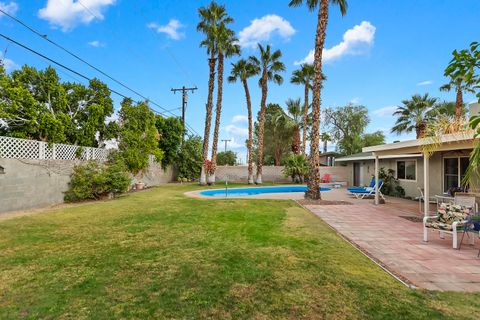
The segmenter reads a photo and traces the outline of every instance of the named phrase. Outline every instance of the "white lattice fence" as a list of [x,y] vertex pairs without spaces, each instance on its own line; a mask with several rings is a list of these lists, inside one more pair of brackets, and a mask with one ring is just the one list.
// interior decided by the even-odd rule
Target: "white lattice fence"
[[109,153],[109,150],[98,148],[74,146],[75,145],[57,144],[49,144],[45,142],[0,136],[0,158],[21,159],[42,159],[65,160],[94,160],[105,161]]

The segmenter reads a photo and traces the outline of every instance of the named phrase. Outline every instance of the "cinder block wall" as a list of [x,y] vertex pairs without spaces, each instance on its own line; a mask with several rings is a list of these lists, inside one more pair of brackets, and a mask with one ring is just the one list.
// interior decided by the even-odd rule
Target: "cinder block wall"
[[[0,166],[4,168],[5,173],[0,175],[0,213],[43,207],[63,202],[64,194],[68,187],[68,183],[75,164],[80,163],[75,161],[53,160],[30,160],[8,159],[0,159]],[[171,167],[166,170],[162,169],[160,165],[154,164],[142,175],[140,174],[133,178],[133,182],[142,181],[148,186],[153,186],[171,182],[174,178],[174,172]]]
[[[227,180],[233,182],[248,182],[248,166],[218,166],[216,174],[216,181],[220,182]],[[285,178],[282,172],[284,166],[263,166],[263,182],[268,183],[274,182],[275,183],[287,183],[292,182],[290,177]],[[321,167],[321,175],[328,173],[332,175],[331,180],[335,182],[345,182],[350,183],[351,178],[351,168],[347,167],[342,167]],[[254,176],[256,172],[256,168],[254,168]]]

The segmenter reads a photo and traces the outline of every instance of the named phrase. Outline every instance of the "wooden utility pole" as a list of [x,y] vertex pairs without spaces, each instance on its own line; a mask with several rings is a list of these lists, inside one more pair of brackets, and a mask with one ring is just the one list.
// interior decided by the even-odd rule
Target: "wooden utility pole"
[[188,91],[191,91],[193,94],[195,90],[199,90],[198,89],[195,85],[195,87],[188,88],[184,86],[181,88],[172,88],[171,90],[174,94],[178,91],[181,91],[182,93],[182,124],[184,132],[185,132],[185,114],[187,105],[188,97]]
[[225,148],[224,150],[226,153],[227,149],[227,143],[231,141],[231,139],[227,139],[229,140],[225,139],[220,140],[225,143]]

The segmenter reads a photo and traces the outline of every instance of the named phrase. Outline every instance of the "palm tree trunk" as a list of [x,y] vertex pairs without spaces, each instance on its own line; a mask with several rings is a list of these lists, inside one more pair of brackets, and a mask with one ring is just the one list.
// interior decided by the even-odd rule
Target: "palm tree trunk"
[[257,165],[256,184],[262,184],[263,155],[264,131],[265,118],[266,106],[266,101],[268,92],[267,81],[267,72],[264,68],[262,76],[262,93],[261,104],[259,124],[258,142]]
[[247,105],[248,117],[248,141],[247,145],[248,149],[248,181],[249,185],[254,183],[253,174],[253,159],[252,155],[253,147],[253,134],[252,113],[251,100],[247,81],[248,80],[244,79],[242,80],[245,92]]
[[426,129],[426,125],[427,126],[425,122],[420,122],[422,123],[418,123],[415,127],[416,133],[416,139],[419,139],[424,137]]
[[215,177],[218,143],[218,138],[220,126],[221,114],[222,103],[223,93],[223,83],[224,61],[224,55],[219,52],[218,59],[217,87],[217,95],[216,114],[214,132],[212,147],[211,166],[211,173],[208,179],[209,184],[215,184]]
[[320,184],[320,168],[319,145],[320,112],[321,100],[322,65],[322,56],[326,34],[326,30],[328,21],[328,10],[329,0],[321,0],[318,15],[318,21],[316,33],[314,61],[315,73],[315,79],[313,92],[312,129],[309,165],[309,178],[307,191],[305,193],[305,199],[315,199],[313,200],[321,199]]
[[300,130],[299,126],[296,125],[293,129],[292,149],[292,151],[295,155],[299,155],[300,153]]
[[457,125],[459,125],[462,117],[463,105],[463,94],[461,89],[457,87],[456,98],[455,117],[455,121]]
[[211,123],[213,104],[213,97],[215,74],[215,69],[216,61],[215,56],[213,50],[211,56],[209,60],[209,71],[208,94],[206,108],[206,115],[205,124],[203,145],[202,154],[202,167],[200,179],[200,185],[207,185],[207,173],[206,162],[208,158],[209,139],[210,133]]
[[304,99],[305,103],[304,105],[303,124],[303,128],[302,147],[302,154],[305,158],[306,154],[306,146],[307,136],[308,120],[309,96],[309,83],[308,81],[305,85],[305,94]]
[[323,153],[326,153],[328,148],[328,141],[326,138],[323,142]]

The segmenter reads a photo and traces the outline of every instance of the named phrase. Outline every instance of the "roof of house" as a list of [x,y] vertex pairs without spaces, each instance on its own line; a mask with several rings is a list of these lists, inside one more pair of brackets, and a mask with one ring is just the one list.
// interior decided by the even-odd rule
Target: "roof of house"
[[[363,153],[358,153],[342,157],[335,160],[337,162],[359,161],[369,160],[373,160],[376,158],[375,157],[372,152],[361,152]],[[418,157],[422,157],[422,154],[414,153],[416,154],[395,155],[390,155],[380,156],[379,159],[388,159],[407,158]]]
[[336,152],[331,151],[329,152],[324,152],[326,153],[320,152],[320,156],[336,156],[340,155]]
[[423,146],[434,145],[442,146],[441,150],[454,150],[465,147],[470,147],[475,141],[473,132],[457,132],[459,133],[448,134],[435,138],[429,137],[420,139],[410,140],[399,142],[367,147],[363,148],[362,152],[389,153],[398,153],[421,152]]

